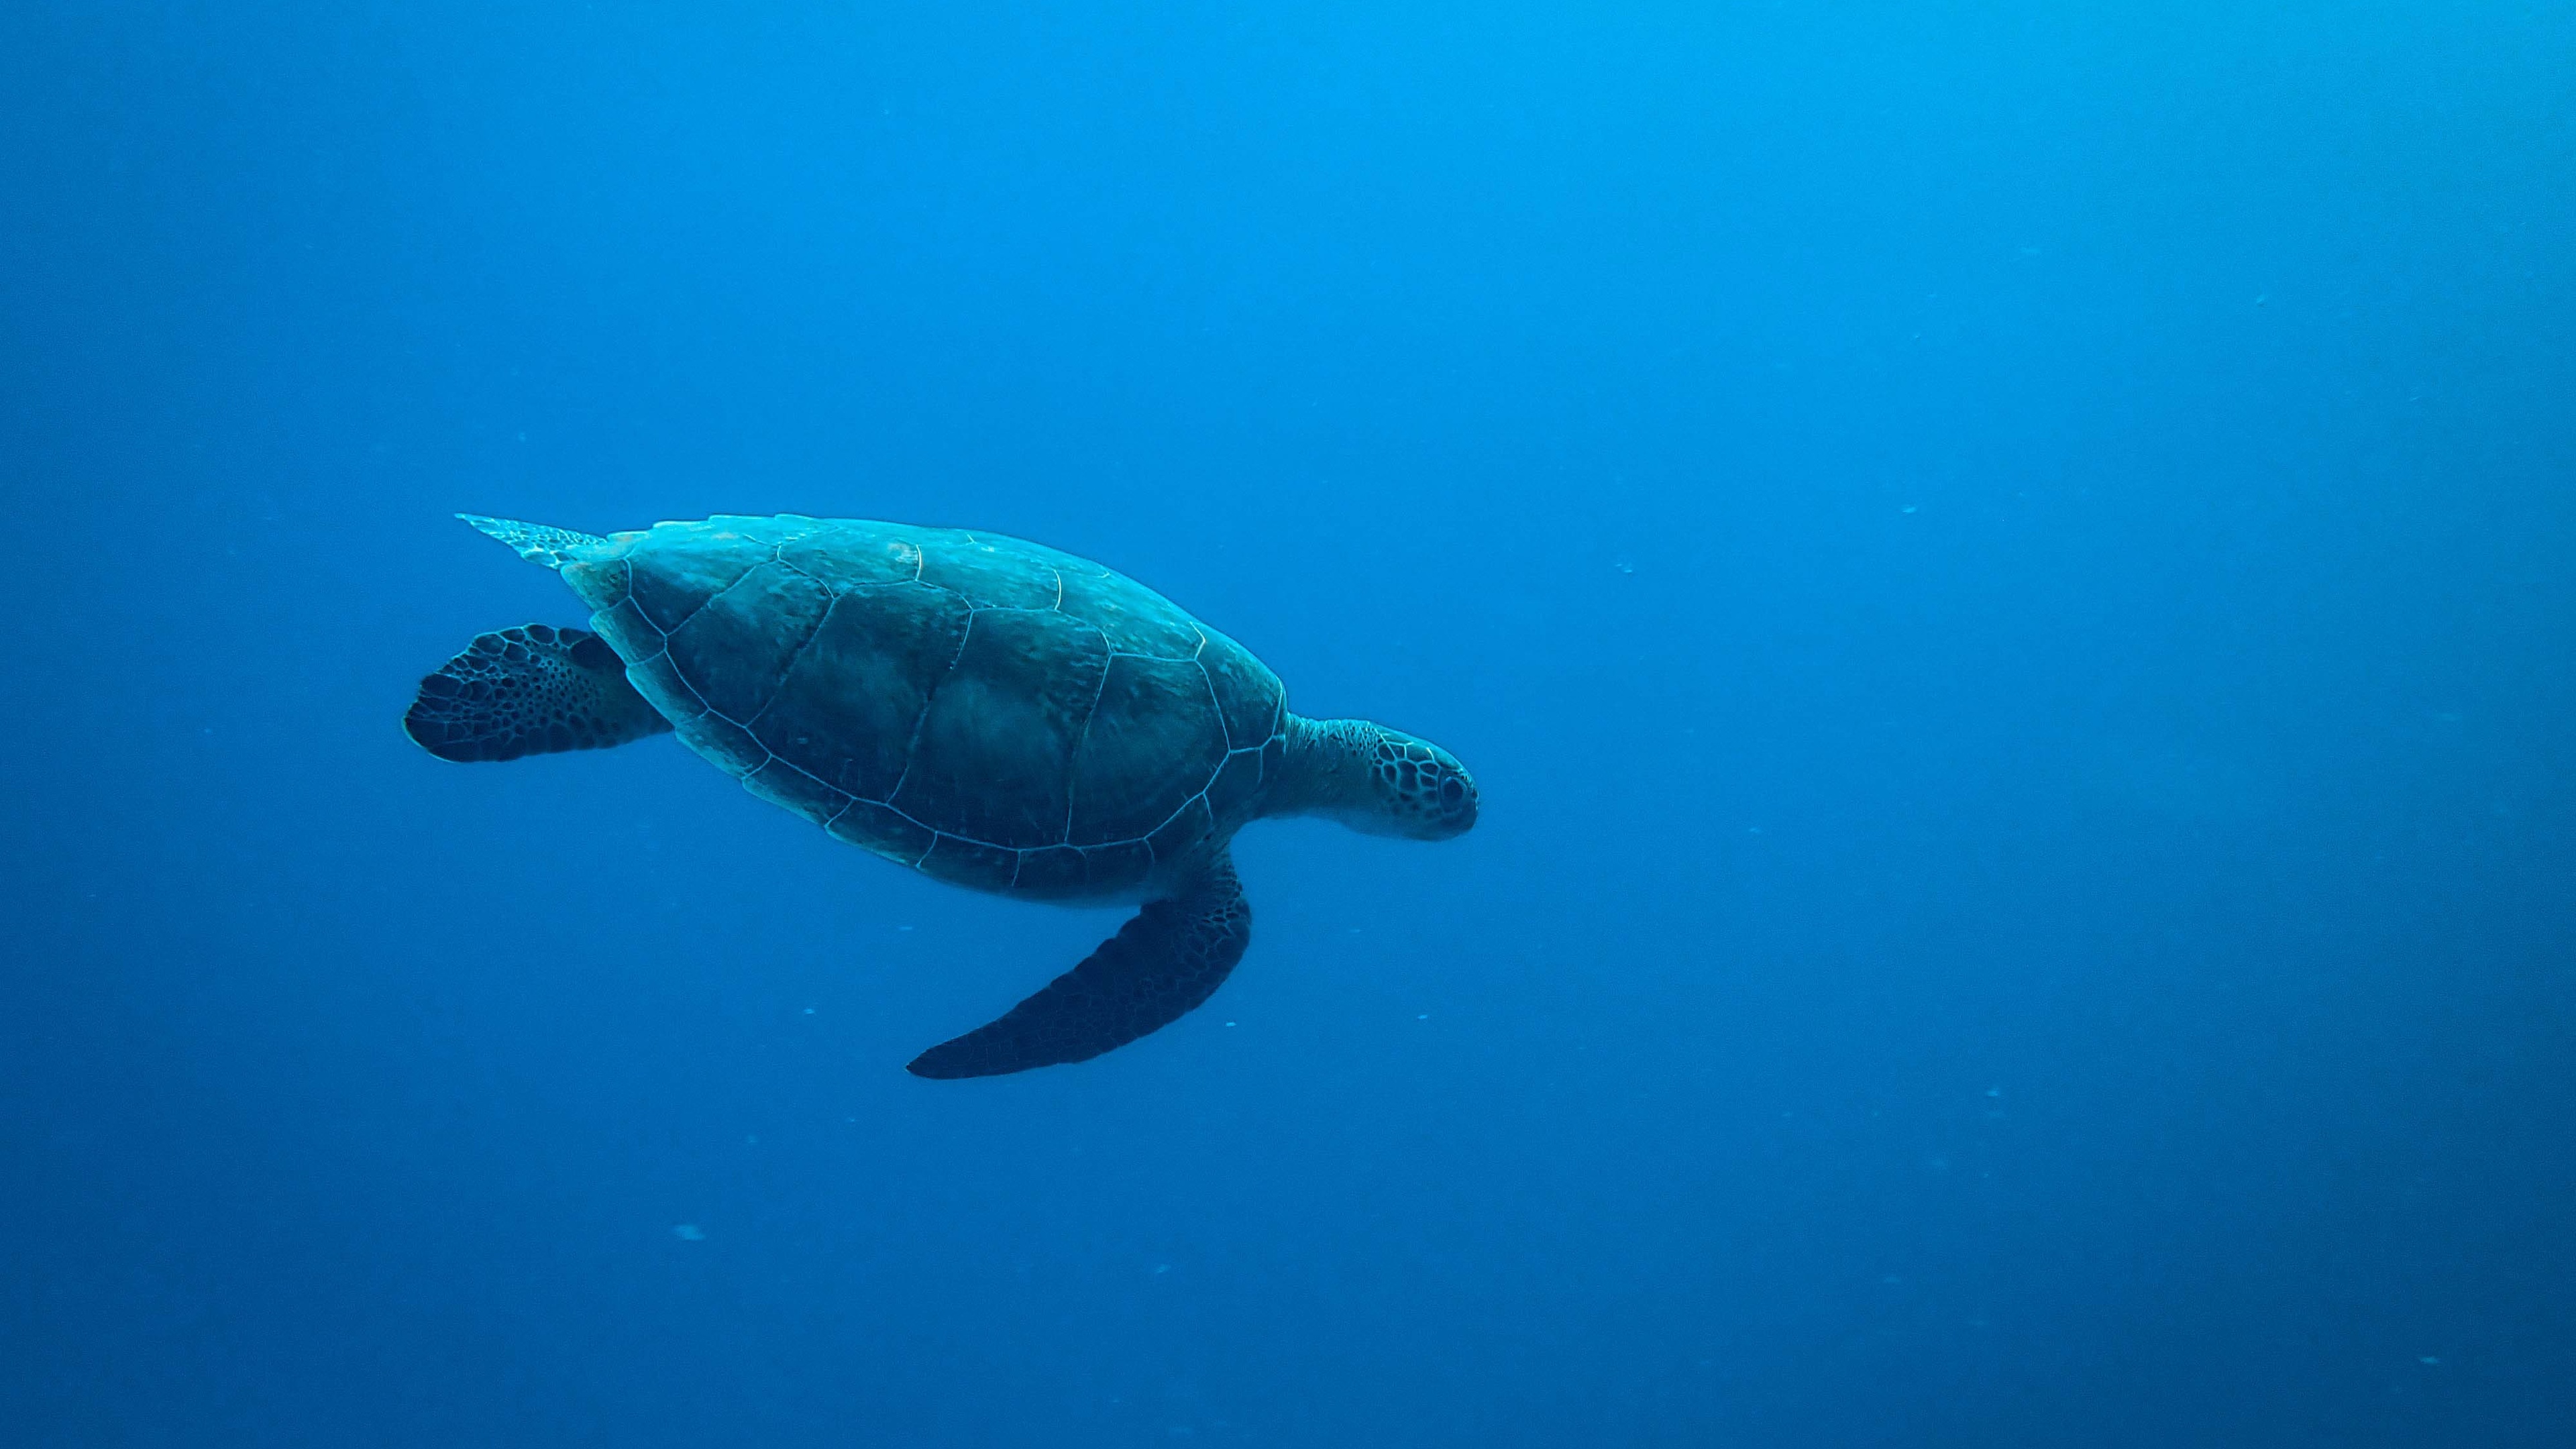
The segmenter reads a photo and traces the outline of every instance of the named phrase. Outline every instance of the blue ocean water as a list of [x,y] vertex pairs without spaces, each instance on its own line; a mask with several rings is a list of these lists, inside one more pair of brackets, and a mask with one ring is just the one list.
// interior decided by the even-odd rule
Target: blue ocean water
[[[14,526],[0,828],[0,1441],[12,1445],[2553,1445],[2576,1442],[2576,671],[2576,10],[2526,3],[1497,5],[36,4],[0,11],[0,474]],[[1378,717],[1454,748],[1484,788],[1479,828],[1440,846],[1263,822],[1236,845],[1258,920],[1250,956],[1206,1009],[1093,1063],[953,1084],[901,1068],[1072,964],[1122,918],[968,896],[837,845],[665,740],[471,768],[414,749],[397,723],[419,676],[483,629],[582,617],[558,583],[449,519],[460,508],[602,532],[712,513],[785,511],[963,525],[1038,539],[1130,572],[1261,654],[1305,713]]]

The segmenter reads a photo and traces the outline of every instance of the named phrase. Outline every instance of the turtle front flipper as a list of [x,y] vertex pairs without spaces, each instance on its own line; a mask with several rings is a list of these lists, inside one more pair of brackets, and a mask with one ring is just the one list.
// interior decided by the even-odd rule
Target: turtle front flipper
[[1240,959],[1250,940],[1250,912],[1228,854],[1219,854],[1185,893],[1149,904],[1084,961],[992,1023],[923,1052],[907,1068],[918,1077],[949,1079],[1007,1074],[1042,1066],[1082,1061],[1128,1043],[1171,1023],[1208,999]]
[[503,761],[530,754],[608,747],[672,730],[672,725],[626,680],[623,662],[605,641],[588,631],[533,624],[483,635],[423,681],[403,724],[412,739],[437,757],[458,762]]

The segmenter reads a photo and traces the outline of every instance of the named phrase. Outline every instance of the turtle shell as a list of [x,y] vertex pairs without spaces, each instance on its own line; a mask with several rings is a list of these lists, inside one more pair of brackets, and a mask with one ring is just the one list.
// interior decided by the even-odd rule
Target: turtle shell
[[759,795],[819,823],[836,836],[947,881],[997,892],[1058,899],[1132,895],[1222,842],[1254,813],[1261,784],[1284,756],[1286,713],[1281,681],[1248,652],[1150,590],[1102,566],[1046,547],[1000,536],[875,521],[722,517],[612,536],[609,549],[563,569],[640,692],[673,721],[682,740]]

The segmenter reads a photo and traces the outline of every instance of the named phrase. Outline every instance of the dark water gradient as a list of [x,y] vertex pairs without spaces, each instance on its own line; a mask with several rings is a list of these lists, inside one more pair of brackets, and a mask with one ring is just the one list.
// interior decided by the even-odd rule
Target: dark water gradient
[[[2556,1445],[2576,1420],[2576,790],[2576,499],[2576,10],[2504,3],[1401,6],[38,4],[0,7],[0,469],[11,517],[0,1050],[0,1438],[14,1445]],[[1182,1026],[1090,1066],[959,1086],[905,1077],[911,1052],[999,1011],[1117,923],[948,893],[833,845],[670,745],[462,769],[412,750],[395,725],[414,679],[482,628],[576,618],[553,581],[446,518],[460,507],[601,530],[720,510],[875,515],[1019,532],[1128,568],[1263,653],[1309,712],[1373,714],[1457,749],[1486,787],[1479,830],[1440,848],[1284,824],[1242,841],[1259,936],[1236,980]]]

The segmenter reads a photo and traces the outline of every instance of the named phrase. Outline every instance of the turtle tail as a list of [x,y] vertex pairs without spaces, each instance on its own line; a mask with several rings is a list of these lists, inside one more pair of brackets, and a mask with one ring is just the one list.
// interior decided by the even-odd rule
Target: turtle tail
[[601,537],[553,527],[459,512],[456,517],[510,547],[522,557],[558,571],[567,563],[580,561],[589,550],[606,546],[609,541]]

